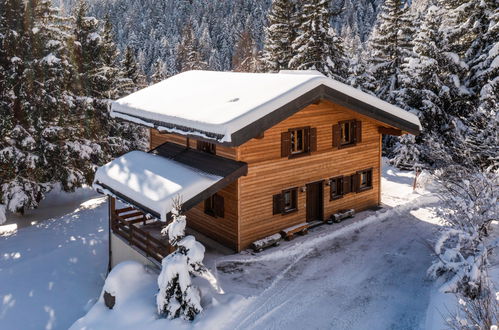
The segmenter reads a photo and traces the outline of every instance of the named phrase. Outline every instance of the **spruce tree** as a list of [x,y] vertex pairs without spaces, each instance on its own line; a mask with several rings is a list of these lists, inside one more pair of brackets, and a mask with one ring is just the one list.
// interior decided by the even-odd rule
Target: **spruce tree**
[[268,17],[268,26],[265,30],[265,34],[264,47],[262,55],[262,62],[265,70],[273,72],[289,69],[289,63],[293,55],[292,41],[295,40],[297,33],[297,19],[296,6],[294,0],[273,0]]
[[404,59],[412,54],[412,42],[414,30],[413,24],[414,18],[403,0],[387,0],[384,4],[376,26],[375,26],[368,44],[371,54],[369,57],[367,65],[369,73],[374,81],[372,92],[382,99],[394,103],[394,98],[393,91],[397,90],[400,86],[400,76]]
[[232,60],[232,65],[233,71],[240,72],[259,72],[260,64],[258,58],[258,51],[255,42],[251,33],[248,29],[244,30],[235,46],[233,55]]
[[200,49],[199,44],[194,33],[194,29],[192,23],[185,24],[182,35],[182,39],[178,46],[177,51],[177,68],[178,72],[193,70],[202,70],[207,68],[207,64],[203,58]]
[[344,53],[342,40],[333,30],[330,25],[331,14],[329,1],[325,0],[309,0],[302,3],[299,21],[298,35],[292,45],[294,55],[289,63],[290,68],[300,70],[305,70],[310,69],[317,70],[327,76],[340,81],[345,81],[348,71],[346,58]]
[[167,78],[168,78],[167,70],[166,65],[162,59],[157,59],[154,64],[152,68],[153,72],[151,76],[151,82],[153,83],[157,83]]

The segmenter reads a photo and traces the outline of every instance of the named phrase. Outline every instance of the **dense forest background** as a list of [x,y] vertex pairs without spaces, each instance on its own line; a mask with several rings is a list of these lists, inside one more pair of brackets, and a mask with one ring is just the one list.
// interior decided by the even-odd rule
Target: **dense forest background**
[[223,1],[189,0],[101,0],[52,2],[48,0],[0,0],[0,222],[5,219],[4,211],[20,212],[37,206],[46,193],[57,185],[68,191],[91,182],[96,167],[126,151],[143,148],[145,135],[142,129],[110,118],[108,111],[110,101],[182,71],[197,69],[274,72],[284,69],[315,69],[330,77],[354,86],[418,115],[424,127],[420,136],[386,137],[383,149],[394,164],[408,169],[421,168],[435,169],[456,164],[480,171],[497,167],[498,142],[499,48],[499,5],[497,0],[359,0],[306,0],[245,0]]

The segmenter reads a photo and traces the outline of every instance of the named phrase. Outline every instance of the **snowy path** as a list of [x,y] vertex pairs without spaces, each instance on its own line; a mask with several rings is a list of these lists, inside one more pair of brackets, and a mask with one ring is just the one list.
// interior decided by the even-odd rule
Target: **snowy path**
[[[244,294],[253,291],[248,305],[233,317],[233,323],[227,328],[246,329],[299,329],[303,328],[324,329],[414,329],[423,328],[432,283],[425,279],[425,269],[432,261],[424,240],[432,236],[436,225],[421,220],[411,214],[410,209],[415,205],[426,207],[434,202],[434,198],[421,197],[410,204],[393,209],[378,217],[373,216],[362,221],[373,220],[372,224],[348,234],[337,237],[331,232],[332,226],[321,228],[324,233],[312,233],[303,239],[308,240],[306,244],[294,243],[284,247],[293,257],[288,258],[272,257],[272,253],[261,256],[262,261],[240,260],[237,270],[228,268],[229,275],[238,285],[230,285],[230,291]],[[255,287],[269,283],[268,278],[273,279],[270,286],[259,292]],[[223,283],[227,283],[224,274],[219,272]],[[262,274],[261,269],[276,271]],[[411,212],[417,215],[422,209]],[[285,250],[274,254],[282,255]],[[219,267],[224,268],[224,264],[220,262]]]
[[[56,197],[65,204],[42,203],[41,209],[21,220],[42,221],[35,225],[19,229],[13,234],[0,238],[0,297],[2,301],[0,308],[0,330],[57,329],[66,329],[92,306],[102,286],[107,266],[107,211],[104,198],[86,193],[86,200],[69,213],[67,200],[62,196]],[[40,214],[52,216],[60,212],[65,215],[44,219],[40,218]],[[9,222],[16,220],[14,215]],[[22,223],[20,227],[27,226]]]

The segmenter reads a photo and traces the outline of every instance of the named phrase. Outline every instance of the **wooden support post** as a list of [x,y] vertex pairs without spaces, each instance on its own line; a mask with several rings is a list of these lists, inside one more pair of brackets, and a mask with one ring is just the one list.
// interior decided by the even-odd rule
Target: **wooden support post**
[[115,198],[108,196],[108,249],[108,274],[111,270],[112,266],[112,258],[111,239],[111,232],[114,228],[115,214]]

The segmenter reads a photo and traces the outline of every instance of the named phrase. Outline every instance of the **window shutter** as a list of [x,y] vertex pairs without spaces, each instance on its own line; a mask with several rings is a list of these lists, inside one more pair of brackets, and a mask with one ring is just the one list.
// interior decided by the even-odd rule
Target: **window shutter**
[[360,175],[357,173],[352,175],[352,191],[355,192],[359,192],[360,188]]
[[358,143],[362,142],[362,122],[360,121],[355,121],[355,127],[356,127],[355,131],[356,143]]
[[281,157],[287,157],[290,155],[291,149],[290,132],[282,132],[281,135]]
[[277,195],[273,195],[273,215],[282,213],[283,207],[283,201],[282,194],[275,194]]
[[213,196],[214,200],[214,211],[216,216],[224,218],[224,199],[221,195],[217,194],[216,194]]
[[332,143],[333,147],[339,148],[340,146],[341,132],[341,128],[340,124],[336,124],[338,125],[333,125],[332,134]]
[[317,151],[317,129],[315,128],[310,128],[309,131],[309,151],[313,152],[316,151]]
[[348,176],[343,178],[343,194],[347,194],[351,192],[351,181],[350,176]]

